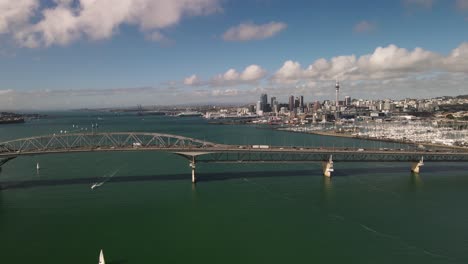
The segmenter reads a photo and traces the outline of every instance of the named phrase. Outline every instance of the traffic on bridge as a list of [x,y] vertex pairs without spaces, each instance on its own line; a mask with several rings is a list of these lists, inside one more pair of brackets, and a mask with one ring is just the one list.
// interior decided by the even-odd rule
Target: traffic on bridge
[[0,166],[13,159],[22,156],[87,152],[136,151],[156,151],[174,153],[189,160],[192,171],[192,182],[196,181],[195,172],[196,162],[213,163],[296,163],[323,162],[323,172],[324,176],[331,176],[333,170],[333,162],[411,162],[411,170],[415,173],[419,173],[420,167],[424,165],[424,161],[429,162],[468,162],[468,152],[460,150],[422,150],[417,148],[409,149],[369,149],[306,147],[258,145],[232,145],[220,144],[182,136],[158,133],[128,132],[114,132],[112,133],[80,133],[56,134],[18,139],[0,143]]

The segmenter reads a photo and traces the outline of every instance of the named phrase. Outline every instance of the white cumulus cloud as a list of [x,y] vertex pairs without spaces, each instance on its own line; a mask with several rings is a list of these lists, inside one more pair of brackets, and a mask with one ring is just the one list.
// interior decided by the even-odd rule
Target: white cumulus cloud
[[229,28],[223,35],[223,39],[226,41],[244,41],[257,40],[264,39],[272,37],[285,29],[286,29],[287,25],[282,22],[276,22],[272,22],[258,25],[251,22],[243,23],[237,26]]
[[201,81],[197,75],[194,74],[184,79],[184,84],[187,85],[191,85],[193,86],[198,85],[202,82]]
[[[265,91],[255,90],[252,94],[246,92],[245,86],[257,89],[264,89],[267,84],[268,93],[280,95],[289,94],[302,94],[310,96],[327,96],[336,79],[342,81],[349,95],[378,98],[385,96],[396,98],[418,94],[426,94],[432,96],[466,94],[463,87],[468,79],[468,43],[462,43],[445,55],[418,47],[413,49],[399,47],[393,44],[375,48],[372,52],[359,56],[353,55],[341,55],[330,58],[320,58],[307,65],[303,65],[299,62],[294,60],[287,60],[274,72],[268,76],[267,71],[260,66],[255,64],[248,66],[241,71],[232,68],[223,73],[218,75],[207,81],[200,81],[202,85],[214,88],[214,90],[207,89],[203,90],[205,96],[228,97],[232,95],[237,91],[237,96],[252,96]],[[242,86],[235,89],[227,89],[226,86]],[[271,82],[263,82],[267,80]]]
[[468,42],[464,42],[466,43],[463,43],[452,51],[447,57],[443,58],[442,63],[442,68],[450,72],[458,72],[467,73],[468,75]]
[[241,72],[240,78],[242,81],[249,82],[254,82],[258,80],[263,78],[266,74],[267,73],[264,69],[257,65],[251,65],[247,67],[246,67],[242,73]]
[[308,79],[327,80],[332,80],[336,78],[353,80],[384,79],[402,77],[411,74],[437,70],[440,71],[462,71],[468,69],[467,64],[468,44],[462,44],[461,46],[453,50],[449,56],[445,57],[436,53],[419,48],[413,50],[409,50],[392,45],[376,48],[373,53],[363,55],[359,57],[352,55],[337,56],[330,59],[320,58],[304,69],[299,63],[290,60],[286,61],[280,69],[272,76],[272,80],[279,83],[290,83]]
[[277,71],[276,72],[273,77],[277,82],[286,83],[290,82],[290,81],[294,82],[304,77],[305,72],[299,62],[289,60],[285,62],[284,63],[281,68]]
[[252,83],[257,81],[263,78],[267,73],[267,71],[257,65],[253,64],[253,65],[248,66],[240,73],[236,70],[231,68],[223,74],[220,74],[211,79],[211,85],[215,86],[218,85],[236,85],[244,83]]
[[433,69],[439,61],[440,56],[437,54],[430,51],[427,51],[421,48],[416,48],[412,51],[392,45],[385,47],[378,47],[372,54],[361,56],[356,66],[365,74],[387,73],[398,72],[406,72],[410,73],[415,72],[421,72],[427,70]]
[[221,74],[217,76],[214,78],[216,81],[223,82],[231,82],[238,81],[240,76],[240,75],[236,70],[231,68],[232,69],[227,70],[224,74]]
[[39,2],[36,0],[0,0],[0,33],[9,33],[13,30],[18,27],[24,26],[37,9],[39,6]]
[[[65,45],[82,38],[93,40],[108,39],[119,30],[120,26],[124,24],[137,26],[150,40],[159,41],[164,41],[168,39],[160,32],[165,28],[176,25],[185,17],[207,15],[221,10],[220,0],[98,0],[55,0],[53,5],[39,8],[39,0],[0,0],[0,33],[11,33],[13,37],[21,46],[33,48],[38,47],[45,47],[53,45]],[[33,21],[32,17],[38,17]]]

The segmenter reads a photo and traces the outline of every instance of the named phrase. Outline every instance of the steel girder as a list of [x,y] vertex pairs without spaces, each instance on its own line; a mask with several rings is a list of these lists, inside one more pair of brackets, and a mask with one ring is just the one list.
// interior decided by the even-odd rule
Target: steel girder
[[157,133],[147,133],[119,132],[117,133],[83,133],[57,134],[19,139],[0,143],[0,154],[18,154],[24,152],[33,153],[64,151],[70,150],[106,148],[110,149],[117,148],[121,149],[124,148],[177,148],[198,147],[221,146],[217,144],[186,137],[174,135]]
[[468,153],[440,154],[430,153],[432,154],[412,153],[387,153],[383,154],[379,153],[362,153],[357,152],[341,153],[326,152],[310,153],[278,152],[258,152],[254,151],[246,152],[238,152],[232,151],[230,152],[214,152],[197,157],[197,162],[216,163],[258,163],[264,162],[287,163],[295,163],[325,161],[332,155],[334,161],[341,162],[412,162],[419,161],[423,156],[425,161],[432,162],[468,162]]

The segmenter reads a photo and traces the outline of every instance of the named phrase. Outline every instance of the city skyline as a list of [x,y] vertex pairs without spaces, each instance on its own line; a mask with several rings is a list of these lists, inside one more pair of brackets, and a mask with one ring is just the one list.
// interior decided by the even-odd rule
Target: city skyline
[[25,109],[65,109],[87,107],[112,107],[141,105],[151,105],[256,102],[261,93],[273,94],[281,101],[287,102],[289,95],[294,94],[317,100],[333,99],[335,95],[335,79],[340,80],[340,97],[375,99],[425,98],[466,94],[466,83],[468,79],[468,46],[466,35],[468,24],[468,1],[405,0],[388,3],[378,3],[363,0],[346,3],[339,1],[294,1],[286,3],[274,0],[264,1],[180,0],[175,1],[133,0],[120,1],[118,5],[109,1],[51,1],[26,0],[14,1],[0,0],[0,108],[16,110]]

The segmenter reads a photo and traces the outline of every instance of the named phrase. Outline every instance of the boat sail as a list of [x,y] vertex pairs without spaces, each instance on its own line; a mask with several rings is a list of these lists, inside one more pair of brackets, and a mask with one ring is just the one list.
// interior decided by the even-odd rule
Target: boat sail
[[104,255],[103,256],[103,251],[101,248],[99,259],[99,264],[105,264]]

